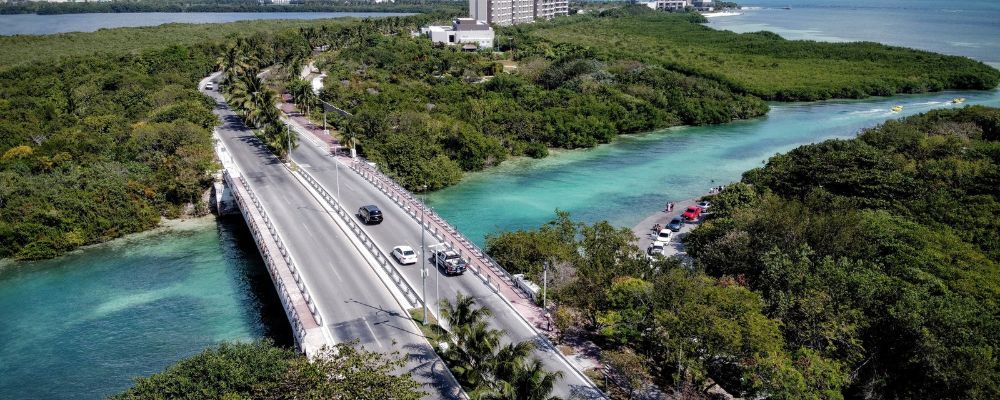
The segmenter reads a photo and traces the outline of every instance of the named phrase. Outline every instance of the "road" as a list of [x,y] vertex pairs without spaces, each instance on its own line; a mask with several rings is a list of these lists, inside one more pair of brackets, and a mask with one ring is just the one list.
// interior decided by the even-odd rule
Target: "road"
[[[300,145],[292,153],[294,162],[311,174],[329,193],[338,198],[345,209],[353,212],[363,205],[375,204],[384,212],[384,223],[364,227],[385,254],[389,254],[394,246],[407,245],[421,253],[421,226],[384,194],[345,165],[341,164],[328,150],[328,146],[307,132],[298,132]],[[439,299],[453,299],[458,292],[475,297],[479,304],[487,307],[494,311],[493,326],[504,331],[508,339],[514,341],[532,340],[539,344],[534,356],[540,359],[549,371],[562,371],[563,375],[554,394],[563,398],[601,398],[600,394],[581,377],[551,348],[544,346],[534,331],[496,294],[470,272],[459,276],[445,276],[427,260],[428,271],[426,297],[428,306],[437,305]],[[421,295],[420,261],[415,265],[398,266],[400,271]],[[436,240],[427,232],[425,239],[428,246],[436,244]],[[427,259],[431,250],[420,257]],[[436,307],[430,313],[438,314]]]
[[418,381],[424,384],[430,398],[457,398],[457,384],[445,370],[442,363],[419,330],[365,260],[323,208],[292,175],[239,120],[216,91],[203,91],[217,102],[215,112],[223,122],[218,132],[264,207],[288,248],[324,318],[325,326],[336,343],[356,341],[367,350],[385,353],[399,352],[410,356],[405,370],[411,372]]

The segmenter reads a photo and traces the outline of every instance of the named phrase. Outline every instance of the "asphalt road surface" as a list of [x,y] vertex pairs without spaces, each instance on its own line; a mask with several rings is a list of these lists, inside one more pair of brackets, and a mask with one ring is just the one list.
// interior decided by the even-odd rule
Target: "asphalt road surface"
[[342,231],[314,198],[241,122],[216,91],[203,91],[217,101],[215,112],[223,122],[218,131],[288,248],[323,316],[325,326],[338,344],[355,340],[367,350],[386,353],[397,352],[410,355],[406,368],[424,385],[429,398],[456,398],[457,384],[444,370],[443,364],[403,310]]
[[[433,266],[429,259],[432,249],[421,253],[421,226],[384,194],[345,165],[340,165],[324,144],[309,133],[299,132],[299,145],[292,153],[294,162],[311,174],[330,194],[338,198],[344,208],[354,213],[363,205],[375,204],[383,211],[384,223],[363,227],[387,256],[395,246],[407,245],[413,248],[426,262],[429,274],[426,284],[426,296],[428,307],[435,306],[430,313],[437,315],[438,299],[453,299],[458,292],[475,297],[479,304],[489,308],[496,314],[491,325],[506,332],[506,338],[512,341],[535,340],[538,348],[533,355],[541,360],[549,371],[562,371],[563,377],[559,381],[553,394],[565,398],[601,398],[600,394],[573,370],[553,349],[544,347],[533,330],[496,294],[484,284],[470,271],[458,276],[449,276]],[[420,261],[412,265],[397,265],[398,269],[409,281],[418,293],[422,292]],[[437,245],[437,241],[428,231],[425,236],[426,246]]]

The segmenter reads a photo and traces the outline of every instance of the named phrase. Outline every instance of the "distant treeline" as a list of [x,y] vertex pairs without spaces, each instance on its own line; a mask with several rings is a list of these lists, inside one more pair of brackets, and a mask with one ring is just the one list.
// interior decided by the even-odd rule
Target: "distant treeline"
[[630,6],[607,11],[516,27],[521,43],[548,42],[542,49],[571,45],[583,47],[601,60],[639,60],[645,63],[655,63],[671,70],[720,82],[735,92],[754,95],[766,100],[789,101],[809,101],[834,98],[856,98],[957,89],[993,89],[1000,83],[1000,71],[972,59],[868,42],[834,43],[785,39],[771,32],[741,34],[713,29],[700,24],[707,21],[703,16],[693,13],[670,13],[655,11],[643,6]]
[[28,1],[0,4],[0,14],[38,14],[42,15],[86,13],[125,13],[148,12],[375,12],[416,13],[439,12],[464,13],[464,3],[438,0],[425,1],[401,0],[394,3],[376,3],[368,1],[294,1],[290,4],[264,4],[251,0],[198,0],[190,1],[164,0],[137,0],[131,1],[82,2],[62,3]]

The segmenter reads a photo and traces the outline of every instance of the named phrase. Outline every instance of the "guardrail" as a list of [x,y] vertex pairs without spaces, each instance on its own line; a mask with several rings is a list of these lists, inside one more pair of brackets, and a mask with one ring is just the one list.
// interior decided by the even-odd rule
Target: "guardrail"
[[[417,197],[391,179],[362,160],[353,162],[349,167],[370,182],[398,205],[419,224],[423,223],[420,217],[422,212],[424,226],[433,237],[447,244],[450,249],[456,250],[467,263],[470,270],[495,292],[499,292],[501,282],[495,282],[491,274],[484,274],[467,257],[474,257],[499,277],[502,282],[516,292],[526,298],[531,298],[530,294],[523,291],[516,283],[512,275],[484,251]],[[430,222],[434,221],[472,253],[468,255],[452,241],[447,240],[447,236]],[[415,209],[408,204],[417,205],[421,210]]]
[[241,175],[237,180],[226,169],[223,173],[224,178],[233,188],[233,193],[253,236],[278,291],[279,297],[285,310],[292,328],[296,343],[300,348],[305,338],[306,332],[286,285],[278,270],[278,263],[261,234],[262,229],[258,225],[257,220],[247,213],[250,209],[248,203],[234,181],[238,180],[240,186],[246,191],[250,203],[259,214],[267,230],[280,253],[280,257],[291,274],[317,326],[323,326],[323,319],[287,249],[260,202],[246,180]]
[[422,305],[424,300],[420,298],[415,290],[397,269],[396,265],[389,256],[385,255],[375,242],[353,217],[354,215],[343,208],[334,196],[333,196],[308,173],[300,167],[297,172],[311,186],[336,213],[339,218],[346,223],[350,230],[358,237],[365,248],[375,259],[383,271],[387,273],[396,286],[401,290],[411,308]]

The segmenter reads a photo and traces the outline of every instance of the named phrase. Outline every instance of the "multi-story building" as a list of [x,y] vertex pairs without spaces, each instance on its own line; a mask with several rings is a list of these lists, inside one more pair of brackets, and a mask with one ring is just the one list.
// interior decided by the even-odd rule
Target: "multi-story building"
[[653,1],[649,1],[644,3],[647,7],[657,10],[674,11],[678,10],[682,10],[691,5],[691,0],[657,0]]
[[550,19],[557,16],[568,15],[568,0],[469,0],[470,15],[472,19],[484,21],[490,24],[505,26],[523,23],[532,22],[537,18]]

